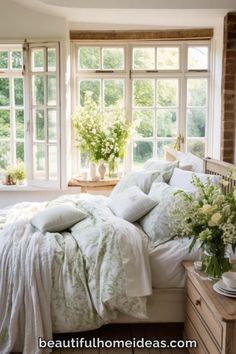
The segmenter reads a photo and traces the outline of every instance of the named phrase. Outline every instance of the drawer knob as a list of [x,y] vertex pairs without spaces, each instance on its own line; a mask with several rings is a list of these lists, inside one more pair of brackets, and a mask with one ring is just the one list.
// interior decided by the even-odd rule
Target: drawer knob
[[201,301],[202,300],[198,299],[196,300],[195,301],[195,305],[197,306],[201,305]]

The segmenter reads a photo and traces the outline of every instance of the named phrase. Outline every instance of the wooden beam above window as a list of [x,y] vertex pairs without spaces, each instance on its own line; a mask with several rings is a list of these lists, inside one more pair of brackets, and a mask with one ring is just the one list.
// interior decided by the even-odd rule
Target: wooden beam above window
[[86,30],[80,31],[70,31],[70,39],[73,40],[146,40],[194,40],[211,39],[213,36],[213,28],[204,28],[202,29],[180,29],[162,30],[158,30],[128,31],[90,31]]

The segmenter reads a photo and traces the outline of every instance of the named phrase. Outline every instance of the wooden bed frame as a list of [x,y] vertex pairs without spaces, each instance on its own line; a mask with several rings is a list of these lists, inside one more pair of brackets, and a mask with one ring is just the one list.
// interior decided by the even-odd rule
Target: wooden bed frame
[[[184,322],[185,293],[184,288],[168,288],[164,289],[153,289],[153,294],[149,297],[147,302],[148,306],[148,319],[141,321],[125,315],[119,314],[118,318],[114,321],[117,323],[130,323],[134,322],[138,323],[143,322],[156,323],[179,322]],[[208,157],[203,160],[203,172],[207,174],[213,174],[221,176],[225,179],[229,181],[229,185],[226,187],[221,186],[227,192],[231,190],[236,184],[236,166],[225,162],[213,159]],[[172,149],[167,151],[166,160],[172,161],[176,160],[175,151]],[[232,172],[232,179],[228,180],[228,173],[230,169]]]

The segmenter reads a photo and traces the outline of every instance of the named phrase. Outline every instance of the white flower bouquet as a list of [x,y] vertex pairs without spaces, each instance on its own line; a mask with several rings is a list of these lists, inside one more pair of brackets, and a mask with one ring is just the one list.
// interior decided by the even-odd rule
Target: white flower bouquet
[[[206,183],[201,182],[199,178],[194,175],[192,182],[197,190],[195,194],[191,195],[183,191],[176,192],[179,196],[177,203],[173,206],[172,213],[175,225],[175,235],[193,237],[189,250],[190,252],[198,239],[203,250],[202,259],[203,270],[210,276],[214,278],[220,277],[222,273],[231,269],[231,264],[226,251],[229,245],[232,247],[233,252],[235,252],[236,244],[236,188],[224,195],[222,187],[227,185],[229,182],[223,178],[220,185],[213,185],[209,178]],[[228,177],[230,179],[230,172]]]
[[73,122],[79,147],[81,151],[89,153],[90,160],[97,162],[102,159],[112,165],[118,158],[123,159],[125,151],[125,147],[130,133],[130,127],[125,120],[125,113],[121,110],[115,110],[111,112],[101,112],[97,104],[93,100],[92,93],[88,91],[85,95],[84,106],[77,110],[73,114]]

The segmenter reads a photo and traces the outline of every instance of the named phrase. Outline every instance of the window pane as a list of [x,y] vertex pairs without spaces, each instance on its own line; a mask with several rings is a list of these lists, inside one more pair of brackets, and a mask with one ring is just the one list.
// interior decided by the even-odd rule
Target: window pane
[[24,110],[16,110],[15,113],[16,136],[17,139],[23,139],[24,137]]
[[105,107],[123,107],[124,105],[124,80],[104,80],[104,101]]
[[14,93],[15,105],[18,106],[23,106],[24,104],[24,99],[23,82],[23,78],[14,78]]
[[16,142],[16,157],[17,161],[24,161],[24,143],[22,142]]
[[124,49],[122,48],[103,48],[102,52],[103,56],[103,69],[120,70],[124,69]]
[[8,69],[8,51],[0,51],[0,69]]
[[54,109],[48,109],[48,140],[51,141],[55,141],[57,138],[57,111]]
[[166,107],[173,107],[178,106],[178,80],[174,79],[159,79],[161,80],[157,80],[157,103],[159,106]]
[[46,161],[45,146],[43,145],[35,145],[34,148],[34,177],[36,177],[40,179],[44,179],[46,178],[45,169],[46,165]]
[[188,79],[187,86],[187,105],[190,106],[202,106],[202,107],[207,105],[207,79]]
[[147,160],[153,157],[153,143],[148,141],[135,141],[133,147],[133,161],[135,166],[138,167],[142,167],[143,163]]
[[10,142],[1,142],[0,140],[0,169],[2,169],[4,170],[9,166],[10,162]]
[[44,76],[40,75],[34,75],[33,78],[33,104],[36,105],[43,105],[44,103]]
[[133,118],[135,129],[137,133],[138,137],[152,137],[153,135],[153,128],[154,118],[154,114],[153,110],[135,110],[133,113]]
[[157,69],[160,70],[178,70],[179,68],[179,48],[175,47],[161,47],[157,48]]
[[45,140],[45,125],[44,114],[44,110],[41,110],[38,109],[34,110],[34,117],[35,121],[34,126],[34,139],[37,140]]
[[157,137],[173,137],[177,136],[177,116],[176,111],[170,110],[158,110],[157,113]]
[[57,92],[56,87],[56,77],[55,75],[51,75],[49,76],[48,77],[48,105],[56,105],[56,96]]
[[188,70],[207,70],[208,68],[208,47],[189,47],[188,50]]
[[22,51],[13,51],[11,54],[11,68],[14,69],[22,69],[23,65]]
[[100,103],[100,80],[82,80],[84,81],[80,81],[80,105],[84,107],[84,103],[85,93],[88,91],[92,92],[92,97],[94,101],[98,104]]
[[57,147],[55,146],[49,146],[49,178],[55,180],[57,179]]
[[0,78],[0,106],[9,106],[10,104],[10,94],[9,83],[9,79],[7,78]]
[[56,49],[54,48],[48,48],[47,51],[47,57],[48,65],[48,69],[49,73],[51,71],[56,71]]
[[0,138],[6,138],[10,137],[10,111],[8,110],[0,110]]
[[82,69],[99,69],[100,67],[100,49],[95,47],[86,47],[84,48],[80,48],[79,51],[79,68]]
[[44,61],[44,50],[42,49],[33,49],[32,52],[32,71],[43,71],[45,70]]
[[163,159],[165,154],[165,148],[168,147],[173,147],[175,142],[175,140],[159,140],[161,141],[157,141],[157,157],[161,159]]
[[204,158],[205,156],[205,142],[201,140],[187,140],[187,151],[201,158]]
[[136,107],[147,107],[154,106],[154,80],[149,79],[145,79],[143,80],[134,80],[133,83],[133,106]]
[[84,169],[88,169],[89,167],[89,152],[80,152],[81,167]]
[[190,137],[205,137],[205,130],[206,114],[206,110],[198,109],[192,109],[187,111],[187,136]]
[[134,48],[133,51],[133,69],[146,70],[151,70],[155,69],[155,48]]

